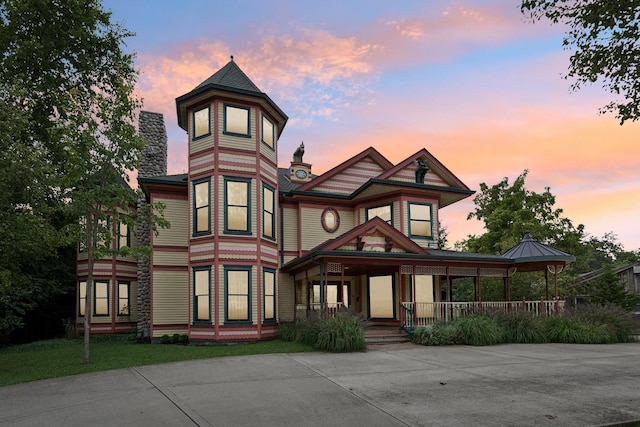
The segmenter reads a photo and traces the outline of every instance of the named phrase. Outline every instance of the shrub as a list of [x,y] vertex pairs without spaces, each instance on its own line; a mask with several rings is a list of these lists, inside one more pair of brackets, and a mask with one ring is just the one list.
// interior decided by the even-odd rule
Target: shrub
[[171,341],[169,341],[173,344],[176,344],[180,342],[180,334],[176,334],[178,333],[171,335]]
[[296,323],[296,342],[306,345],[310,346],[315,347],[318,339],[319,329],[319,322],[320,320],[317,314],[310,314],[309,318],[303,319],[299,319]]
[[613,304],[600,305],[596,304],[586,304],[567,310],[565,315],[573,317],[582,322],[594,325],[606,325],[611,335],[609,342],[629,342],[634,329],[632,314],[621,306]]
[[188,335],[184,334],[181,334],[179,337],[179,343],[185,345],[186,345],[190,342],[189,341]]
[[160,343],[163,344],[167,344],[171,343],[171,337],[169,335],[165,334],[160,339]]
[[285,323],[281,323],[278,327],[278,338],[284,341],[288,342],[292,342],[296,340],[297,329],[296,328],[296,324],[292,322]]
[[325,318],[318,322],[318,333],[316,342],[314,346],[320,350],[334,352],[348,352],[364,350],[366,348],[365,333],[361,320],[359,317],[346,311],[337,312],[334,317]]
[[412,340],[416,344],[436,346],[443,345],[454,345],[460,343],[457,328],[453,323],[449,323],[442,321],[434,323],[435,324],[417,328],[414,332]]
[[512,343],[542,343],[548,341],[543,329],[543,318],[535,316],[532,313],[519,311],[518,312],[502,313],[496,314],[494,318],[503,326],[505,334],[504,341]]
[[457,328],[458,339],[461,344],[472,345],[476,346],[493,345],[505,342],[505,329],[492,317],[482,314],[474,314],[456,319],[451,323]]

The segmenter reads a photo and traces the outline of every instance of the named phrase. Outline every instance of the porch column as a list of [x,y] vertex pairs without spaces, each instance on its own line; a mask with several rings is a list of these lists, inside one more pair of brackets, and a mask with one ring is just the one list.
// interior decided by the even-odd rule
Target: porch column
[[548,273],[549,275],[548,269],[545,269],[545,291],[546,291],[545,295],[545,299],[548,300],[549,300],[549,280]]
[[477,278],[477,299],[481,306],[482,301],[481,292],[481,282],[480,269],[478,269]]

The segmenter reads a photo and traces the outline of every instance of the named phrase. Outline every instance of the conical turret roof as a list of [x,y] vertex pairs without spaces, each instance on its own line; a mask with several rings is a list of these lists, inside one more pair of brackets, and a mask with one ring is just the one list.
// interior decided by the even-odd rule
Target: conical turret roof
[[225,66],[194,88],[196,90],[211,85],[222,86],[231,89],[235,89],[258,94],[262,94],[262,92],[246,75],[233,60],[233,57]]
[[288,117],[268,95],[260,90],[238,66],[231,57],[230,61],[218,71],[201,83],[188,93],[176,98],[176,102],[178,121],[179,126],[186,130],[187,122],[186,111],[187,107],[197,102],[207,95],[207,91],[216,90],[230,92],[242,95],[248,95],[260,98],[281,117],[278,127],[278,137],[283,129],[288,119]]
[[566,261],[570,262],[575,261],[575,256],[569,254],[539,242],[531,236],[529,232],[525,232],[521,242],[512,248],[505,252],[502,256],[508,258],[518,261]]

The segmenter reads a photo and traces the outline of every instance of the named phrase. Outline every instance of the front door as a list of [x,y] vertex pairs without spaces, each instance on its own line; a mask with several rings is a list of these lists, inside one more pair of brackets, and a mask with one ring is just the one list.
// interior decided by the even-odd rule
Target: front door
[[369,317],[373,319],[395,319],[395,285],[393,275],[387,275],[385,276],[374,276],[368,277],[368,295]]

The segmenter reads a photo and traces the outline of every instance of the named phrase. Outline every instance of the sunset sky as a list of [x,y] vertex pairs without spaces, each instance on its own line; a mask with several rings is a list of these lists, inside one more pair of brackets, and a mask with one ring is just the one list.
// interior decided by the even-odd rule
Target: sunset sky
[[[279,142],[279,166],[287,167],[297,146],[304,140],[306,150],[304,159],[318,175],[371,145],[395,164],[424,147],[476,192],[481,181],[491,186],[507,176],[510,182],[528,168],[527,188],[540,193],[549,186],[565,216],[597,238],[612,231],[627,250],[640,249],[640,123],[620,124],[613,114],[598,115],[599,108],[614,99],[597,85],[572,93],[565,78],[570,52],[562,49],[563,28],[546,22],[528,23],[520,13],[518,0],[430,1],[348,0],[299,1],[129,0],[105,0],[104,8],[113,12],[113,20],[137,34],[127,41],[127,49],[137,53],[136,63],[141,73],[137,90],[146,110],[164,113],[169,139],[169,174],[187,172],[187,134],[177,126],[175,98],[190,91],[229,61],[230,55],[255,84],[281,107],[290,118]],[[441,220],[448,230],[450,245],[468,235],[482,233],[482,223],[465,219],[474,208],[472,197],[441,210]]]

